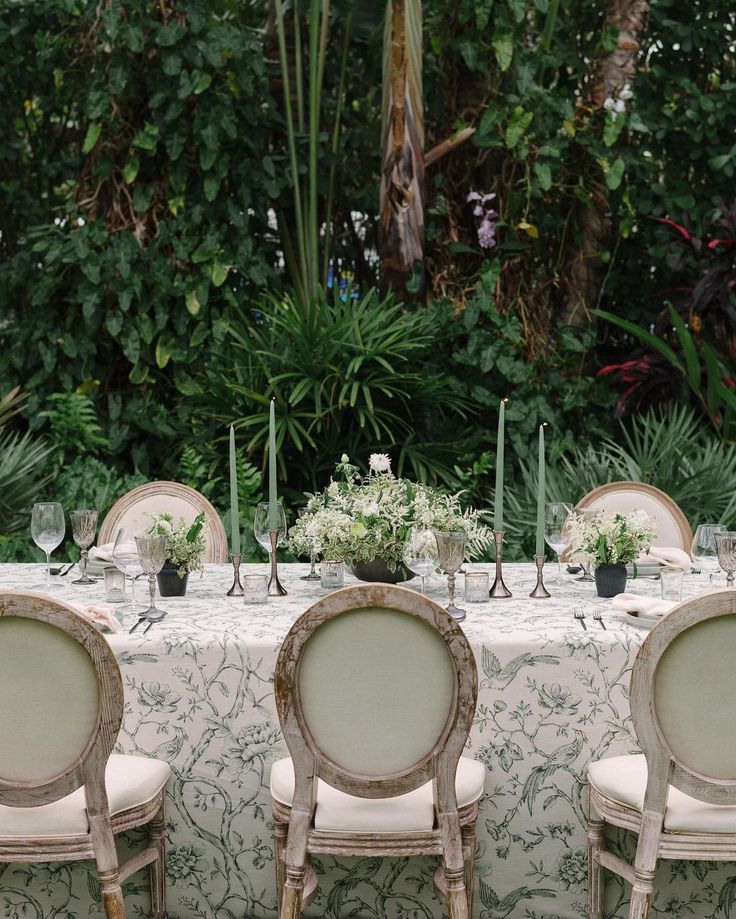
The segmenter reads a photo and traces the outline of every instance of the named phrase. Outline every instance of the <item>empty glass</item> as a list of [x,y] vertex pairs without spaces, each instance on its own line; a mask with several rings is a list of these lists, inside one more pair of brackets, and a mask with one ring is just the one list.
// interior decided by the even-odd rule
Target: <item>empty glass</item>
[[96,531],[98,511],[89,509],[83,509],[70,512],[70,518],[72,526],[72,533],[75,544],[80,548],[81,552],[80,566],[81,576],[71,583],[84,585],[95,583],[95,580],[88,577],[86,572],[89,547],[93,544]]
[[728,532],[723,524],[705,523],[697,526],[691,547],[691,555],[696,564],[700,567],[702,573],[708,575],[709,583],[712,583],[714,575],[718,569],[718,559],[716,545],[716,535]]
[[561,554],[570,546],[570,538],[567,528],[572,509],[571,504],[560,502],[551,502],[545,504],[545,541],[556,554],[558,563],[557,584],[562,584],[561,571]]
[[482,603],[489,601],[489,574],[484,571],[476,571],[470,570],[465,572],[465,601],[473,603]]
[[466,611],[455,606],[454,600],[455,596],[455,576],[463,563],[467,534],[462,531],[434,531],[438,552],[438,560],[439,566],[448,576],[449,603],[446,608],[447,612],[460,622],[466,618]]
[[155,606],[156,576],[162,569],[166,559],[167,536],[136,536],[135,541],[138,551],[141,566],[144,574],[148,575],[150,600],[149,607],[141,614],[141,618],[145,618],[151,623],[159,621],[166,617],[166,612]]
[[726,581],[727,587],[732,587],[734,583],[734,574],[736,571],[736,532],[732,531],[728,531],[724,533],[719,533],[715,535],[716,546],[718,559],[720,566],[726,573]]
[[120,528],[117,532],[112,553],[113,563],[131,582],[131,606],[135,607],[136,603],[135,592],[135,582],[143,573],[137,547],[132,532],[125,528]]
[[421,592],[426,593],[426,577],[438,567],[438,547],[435,535],[432,530],[419,527],[414,527],[409,530],[404,546],[402,561],[413,573],[421,577]]
[[679,568],[673,568],[665,567],[661,569],[660,576],[661,595],[663,600],[679,602],[682,600],[684,569]]
[[[310,547],[310,572],[306,575],[301,577],[300,580],[311,581],[321,581],[320,575],[316,573],[315,566],[317,554],[321,551],[321,547],[315,539],[312,539]],[[298,508],[298,514],[300,518],[308,515],[309,511],[305,508]]]
[[244,603],[249,605],[256,604],[264,604],[268,602],[268,579],[266,575],[256,574],[248,574],[243,577],[242,581],[244,596]]
[[323,560],[321,564],[321,586],[325,589],[336,589],[344,587],[344,563],[340,560],[333,560]]
[[[257,506],[254,522],[254,534],[256,539],[266,550],[270,556],[271,546],[270,541],[268,519],[269,502],[260,502]],[[279,523],[277,544],[282,544],[286,537],[286,521],[283,506],[278,504]]]
[[47,590],[51,591],[50,553],[62,543],[66,529],[62,504],[54,502],[34,504],[32,512],[31,529],[33,541],[46,554],[47,584]]

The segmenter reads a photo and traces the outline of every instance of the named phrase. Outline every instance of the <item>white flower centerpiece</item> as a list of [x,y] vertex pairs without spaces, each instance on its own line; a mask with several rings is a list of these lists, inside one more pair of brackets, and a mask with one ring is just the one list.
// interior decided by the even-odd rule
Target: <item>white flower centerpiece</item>
[[478,511],[461,506],[459,494],[444,494],[436,488],[393,476],[389,455],[376,453],[369,456],[369,475],[363,476],[344,453],[330,483],[322,493],[308,496],[307,512],[295,522],[289,533],[289,546],[296,554],[305,555],[316,549],[323,557],[341,560],[352,567],[360,578],[362,565],[383,562],[388,570],[388,579],[395,581],[412,577],[402,566],[405,539],[411,527],[420,527],[433,530],[461,530],[466,533],[469,554],[473,556],[492,541],[492,531],[480,522]]
[[583,555],[594,564],[597,589],[600,596],[612,596],[623,591],[626,583],[626,564],[635,564],[640,555],[649,551],[655,536],[655,526],[650,516],[644,510],[636,509],[626,514],[605,515],[602,511],[590,516],[573,513],[568,521],[569,549],[571,554]]
[[170,513],[163,512],[151,516],[152,522],[148,530],[149,536],[164,536],[166,540],[166,562],[162,571],[157,577],[161,596],[183,596],[186,591],[187,579],[190,572],[203,572],[203,558],[206,547],[204,528],[205,524],[205,513],[199,513],[192,523],[188,523],[181,517],[176,521]]

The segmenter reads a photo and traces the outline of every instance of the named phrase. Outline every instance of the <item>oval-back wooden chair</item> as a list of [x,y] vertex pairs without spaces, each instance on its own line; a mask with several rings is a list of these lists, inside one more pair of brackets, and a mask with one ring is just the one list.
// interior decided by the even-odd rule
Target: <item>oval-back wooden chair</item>
[[441,861],[434,882],[447,901],[450,919],[467,919],[471,910],[476,818],[486,770],[482,763],[461,756],[471,726],[477,697],[477,672],[472,650],[460,626],[439,605],[412,590],[389,585],[373,584],[342,589],[318,601],[297,620],[284,641],[277,663],[275,691],[278,714],[291,758],[274,763],[270,779],[275,826],[275,855],[281,919],[296,919],[316,891],[316,877],[307,863],[309,853],[361,856],[440,855]]
[[619,513],[627,513],[637,508],[646,511],[654,521],[656,529],[656,545],[679,548],[690,554],[693,535],[689,522],[681,509],[667,494],[653,486],[644,483],[629,481],[623,481],[605,484],[586,494],[576,505],[576,510],[587,510],[604,511],[608,514]]
[[[736,589],[718,591],[683,602],[655,626],[637,654],[631,678],[631,715],[643,755],[618,756],[591,763],[588,770],[590,804],[589,841],[589,919],[601,919],[603,900],[603,867],[612,870],[633,885],[629,919],[646,919],[654,891],[654,877],[658,859],[736,860],[736,686],[736,668],[733,661],[736,644]],[[606,823],[638,833],[634,866],[605,849],[604,829]]]
[[[100,882],[104,910],[108,919],[122,919],[126,916],[121,886],[125,879],[148,864],[151,868],[152,910],[153,919],[165,919],[164,787],[170,773],[168,764],[149,758],[112,754],[123,715],[123,685],[115,655],[101,633],[66,604],[44,595],[7,590],[0,592],[0,862],[38,862],[95,859]],[[116,833],[148,825],[149,845],[120,866],[113,837]]]
[[113,542],[119,529],[124,527],[137,532],[147,529],[150,524],[150,515],[165,512],[171,513],[175,519],[182,517],[189,524],[202,511],[205,515],[205,527],[206,549],[203,561],[221,563],[227,561],[228,555],[227,537],[221,519],[212,504],[196,490],[182,484],[168,481],[154,481],[134,488],[116,502],[106,516],[100,528],[98,541],[100,545]]

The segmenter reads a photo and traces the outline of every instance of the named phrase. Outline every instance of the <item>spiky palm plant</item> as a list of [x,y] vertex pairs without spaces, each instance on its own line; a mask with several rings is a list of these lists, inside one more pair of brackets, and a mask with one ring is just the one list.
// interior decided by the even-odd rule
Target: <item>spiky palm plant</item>
[[39,495],[50,476],[46,461],[51,449],[43,441],[27,432],[22,434],[5,430],[9,420],[23,408],[26,396],[17,386],[0,399],[0,529],[3,536],[13,536],[26,531],[29,525],[31,505]]

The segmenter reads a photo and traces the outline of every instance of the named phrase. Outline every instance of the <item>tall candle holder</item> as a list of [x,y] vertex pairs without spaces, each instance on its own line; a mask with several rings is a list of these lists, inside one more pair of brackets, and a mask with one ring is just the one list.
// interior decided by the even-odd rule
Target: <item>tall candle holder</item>
[[233,583],[231,587],[227,592],[226,596],[244,596],[244,591],[240,579],[240,573],[241,555],[230,555],[233,566]]
[[543,569],[545,561],[545,556],[535,554],[534,558],[537,570],[537,580],[534,588],[529,595],[532,598],[539,599],[550,598],[551,594],[547,591],[543,581]]
[[269,529],[268,533],[270,545],[270,576],[268,584],[268,596],[282,596],[287,595],[287,590],[279,583],[276,550],[278,545],[279,529],[273,530]]
[[494,530],[494,536],[496,556],[496,562],[495,579],[490,589],[489,596],[496,599],[507,598],[511,597],[512,593],[506,586],[503,580],[502,567],[502,549],[504,530]]

